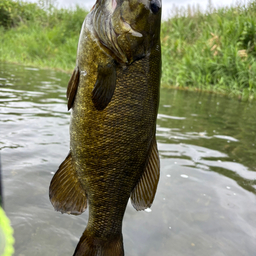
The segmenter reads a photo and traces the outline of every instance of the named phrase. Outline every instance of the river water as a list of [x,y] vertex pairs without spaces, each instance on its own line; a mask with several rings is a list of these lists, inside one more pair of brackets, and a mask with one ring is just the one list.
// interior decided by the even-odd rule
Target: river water
[[[256,254],[256,104],[240,101],[223,96],[193,92],[162,89],[157,128],[157,138],[161,161],[161,176],[155,200],[151,210],[137,213],[129,203],[123,223],[123,233],[126,256],[230,256],[252,256]],[[5,210],[12,223],[15,233],[15,256],[58,256],[71,255],[87,223],[87,211],[79,216],[62,215],[54,210],[48,198],[48,187],[53,174],[69,151],[69,112],[67,111],[65,94],[69,75],[54,71],[0,63],[0,142],[3,176]]]

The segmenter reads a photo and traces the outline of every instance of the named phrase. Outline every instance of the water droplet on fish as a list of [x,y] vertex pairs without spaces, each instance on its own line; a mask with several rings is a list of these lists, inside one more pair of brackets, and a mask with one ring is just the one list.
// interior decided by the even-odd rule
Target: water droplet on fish
[[171,229],[170,225],[168,228]]
[[80,71],[80,73],[82,76],[86,76],[87,74],[87,72],[85,71]]
[[145,209],[146,212],[150,212],[153,211],[149,208]]
[[166,200],[164,197],[163,200]]
[[232,188],[228,186],[225,188],[230,189]]
[[53,172],[49,172],[53,175],[56,173]]
[[177,162],[174,162],[174,164],[177,164]]
[[216,161],[219,162],[223,162],[220,160]]
[[183,178],[188,178],[188,175],[183,174],[179,175]]
[[169,174],[165,175],[168,177],[171,177],[171,175]]

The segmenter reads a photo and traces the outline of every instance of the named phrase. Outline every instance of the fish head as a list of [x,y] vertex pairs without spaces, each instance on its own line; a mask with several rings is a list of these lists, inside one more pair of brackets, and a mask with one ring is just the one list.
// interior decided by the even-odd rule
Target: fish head
[[153,48],[160,47],[160,37],[161,11],[162,5],[161,0],[98,0],[93,10],[93,25],[100,42],[109,50],[113,53],[117,61],[127,64],[129,64],[150,54]]

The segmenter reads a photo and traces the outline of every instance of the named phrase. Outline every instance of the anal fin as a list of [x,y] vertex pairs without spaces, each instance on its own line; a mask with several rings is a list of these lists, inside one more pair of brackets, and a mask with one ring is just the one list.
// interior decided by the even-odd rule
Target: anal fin
[[133,206],[136,210],[143,210],[150,207],[152,205],[155,195],[160,175],[160,164],[158,152],[157,147],[156,139],[154,137],[152,144],[151,150],[148,157],[148,161],[145,169],[139,181],[132,192],[130,198],[131,196],[131,202]]
[[49,194],[50,200],[55,209],[56,210],[65,213],[71,214],[78,215],[85,211],[87,207],[87,200],[85,191],[83,190],[79,181],[74,167],[72,161],[72,156],[70,152],[64,161],[63,161],[58,170],[53,177],[50,184],[49,190]]

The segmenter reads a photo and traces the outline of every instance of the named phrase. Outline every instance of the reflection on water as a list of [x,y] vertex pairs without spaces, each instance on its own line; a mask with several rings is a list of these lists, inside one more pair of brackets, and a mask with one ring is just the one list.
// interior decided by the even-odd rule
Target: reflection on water
[[[124,219],[123,230],[126,256],[158,255],[169,256],[205,255],[224,256],[255,255],[256,243],[256,104],[242,102],[222,96],[183,91],[161,90],[161,99],[158,118],[157,137],[161,160],[161,176],[156,197],[151,212],[136,212],[129,203]],[[69,113],[66,106],[65,92],[69,76],[58,72],[0,63],[0,144],[2,159],[5,203],[6,211],[12,222],[15,231],[16,245],[16,256],[71,255],[86,225],[88,212],[78,216],[63,215],[54,211],[48,199],[48,187],[53,174],[68,152],[69,144],[68,128],[69,124]]]
[[[256,104],[241,102],[235,99],[228,99],[223,96],[218,96],[211,94],[202,94],[187,92],[172,91],[171,94],[166,91],[162,91],[162,103],[171,105],[165,105],[161,104],[160,111],[158,135],[162,157],[176,157],[187,158],[193,160],[193,166],[198,166],[206,170],[217,172],[234,180],[245,189],[255,193],[256,177]],[[167,113],[174,116],[183,117],[183,121],[179,119],[167,115]],[[168,127],[167,129],[160,127]]]

